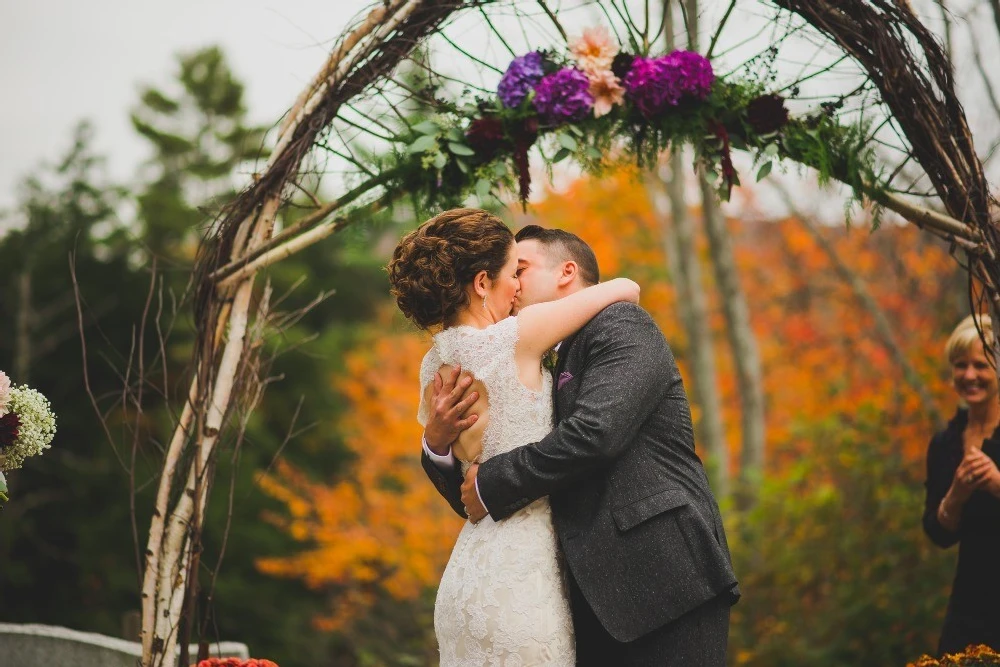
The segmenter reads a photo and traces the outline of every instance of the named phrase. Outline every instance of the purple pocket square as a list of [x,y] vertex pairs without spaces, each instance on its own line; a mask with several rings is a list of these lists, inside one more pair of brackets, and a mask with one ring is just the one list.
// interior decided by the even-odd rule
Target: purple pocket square
[[572,374],[566,371],[562,371],[559,376],[557,383],[557,389],[562,389],[563,386],[573,378]]

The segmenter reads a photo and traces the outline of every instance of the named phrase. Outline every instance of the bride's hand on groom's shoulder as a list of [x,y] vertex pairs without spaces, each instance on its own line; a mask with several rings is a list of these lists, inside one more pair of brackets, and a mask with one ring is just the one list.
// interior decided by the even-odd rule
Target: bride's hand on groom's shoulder
[[478,392],[470,392],[463,398],[474,380],[469,373],[462,375],[461,365],[453,367],[444,366],[435,376],[430,399],[430,415],[425,428],[425,437],[428,447],[437,454],[445,455],[462,432],[474,424],[478,419],[478,415],[473,414],[463,419],[462,417],[478,399]]

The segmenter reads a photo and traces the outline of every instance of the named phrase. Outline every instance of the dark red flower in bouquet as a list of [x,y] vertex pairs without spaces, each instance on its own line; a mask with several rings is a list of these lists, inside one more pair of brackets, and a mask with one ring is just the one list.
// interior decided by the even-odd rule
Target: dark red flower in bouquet
[[728,132],[723,124],[718,121],[710,121],[710,129],[720,141],[722,145],[721,152],[721,163],[722,177],[726,186],[727,198],[735,182],[735,170],[732,161],[730,144]]
[[619,53],[612,59],[611,69],[612,73],[620,80],[624,80],[625,77],[631,69],[636,56],[628,53]]
[[777,131],[786,125],[789,119],[788,111],[784,106],[784,98],[774,93],[757,97],[747,105],[747,120],[752,129],[759,134],[767,134]]
[[530,191],[530,178],[528,152],[537,138],[539,125],[537,117],[526,118],[522,124],[513,134],[514,143],[513,158],[514,165],[518,174],[519,188],[519,193],[522,206],[526,208],[526,204]]
[[19,434],[20,420],[17,414],[12,412],[0,417],[0,449],[6,448],[12,446]]
[[474,150],[477,155],[485,161],[491,160],[502,147],[506,141],[502,120],[494,116],[484,116],[473,121],[470,125],[465,134],[468,145]]

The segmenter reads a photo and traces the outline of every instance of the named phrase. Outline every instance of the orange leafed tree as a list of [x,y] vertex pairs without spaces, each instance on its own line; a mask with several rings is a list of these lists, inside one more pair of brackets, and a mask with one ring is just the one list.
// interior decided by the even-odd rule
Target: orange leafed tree
[[290,557],[261,559],[257,566],[265,573],[302,579],[309,587],[330,591],[336,601],[331,613],[316,620],[319,627],[332,630],[343,627],[381,596],[410,600],[437,583],[461,523],[428,482],[418,460],[421,429],[416,420],[419,365],[429,343],[422,335],[404,334],[373,336],[370,344],[356,349],[347,357],[345,374],[335,382],[349,405],[341,422],[330,426],[342,430],[346,444],[357,457],[334,484],[310,479],[306,472],[283,462],[261,482],[264,490],[287,505],[287,513],[267,517],[304,545],[301,552]]

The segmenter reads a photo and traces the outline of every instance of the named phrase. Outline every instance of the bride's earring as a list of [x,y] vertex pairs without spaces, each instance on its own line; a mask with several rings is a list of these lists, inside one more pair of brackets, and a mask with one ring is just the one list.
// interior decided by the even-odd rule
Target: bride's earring
[[483,301],[483,308],[484,310],[488,310],[487,305],[487,295],[484,294]]

